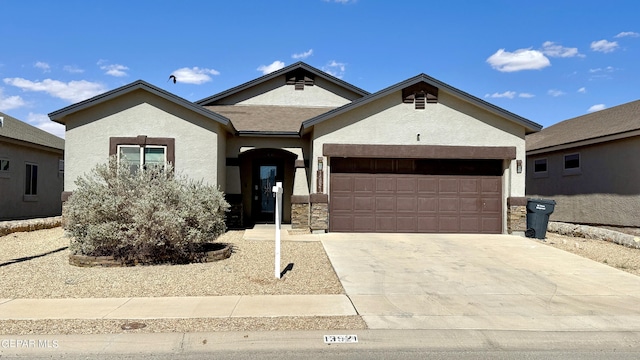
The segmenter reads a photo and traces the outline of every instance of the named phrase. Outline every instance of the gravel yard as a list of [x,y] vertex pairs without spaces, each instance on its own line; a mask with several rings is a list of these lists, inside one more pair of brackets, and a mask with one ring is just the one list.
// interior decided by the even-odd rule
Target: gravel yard
[[[73,266],[68,263],[69,252],[66,248],[69,242],[60,228],[28,232],[13,233],[0,238],[0,298],[78,298],[133,297],[209,296],[230,295],[295,294],[344,294],[343,289],[328,259],[320,242],[283,242],[281,246],[282,268],[292,263],[292,268],[279,280],[274,277],[274,242],[243,240],[243,231],[229,231],[218,240],[233,245],[233,252],[230,258],[218,262],[181,265],[167,265],[108,268],[103,267],[85,268]],[[146,327],[135,332],[269,330],[359,329],[367,327],[359,316],[346,317],[282,318],[183,319],[145,321]],[[120,327],[124,321],[106,320],[69,320],[61,321],[39,320],[35,321],[0,321],[0,334],[64,334],[111,333],[124,332]]]

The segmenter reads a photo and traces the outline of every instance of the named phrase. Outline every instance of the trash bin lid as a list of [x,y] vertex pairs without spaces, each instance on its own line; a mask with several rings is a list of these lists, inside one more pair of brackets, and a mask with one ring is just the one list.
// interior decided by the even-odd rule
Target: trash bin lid
[[553,205],[557,204],[555,200],[547,199],[543,199],[529,198],[531,199],[526,199],[530,202],[540,203],[542,204]]

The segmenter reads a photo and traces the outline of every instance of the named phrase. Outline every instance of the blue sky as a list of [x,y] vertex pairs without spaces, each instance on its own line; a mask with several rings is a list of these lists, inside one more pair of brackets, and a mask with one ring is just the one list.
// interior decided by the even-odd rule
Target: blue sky
[[[51,122],[46,114],[76,102],[140,79],[144,80],[189,100],[196,101],[301,60],[371,93],[419,74],[424,73],[477,97],[545,126],[593,111],[640,99],[640,1],[553,0],[523,1],[506,0],[462,1],[328,0],[148,1],[140,0],[82,1],[0,0],[0,111],[63,137],[62,126]],[[167,82],[170,74],[176,74],[179,83]]]

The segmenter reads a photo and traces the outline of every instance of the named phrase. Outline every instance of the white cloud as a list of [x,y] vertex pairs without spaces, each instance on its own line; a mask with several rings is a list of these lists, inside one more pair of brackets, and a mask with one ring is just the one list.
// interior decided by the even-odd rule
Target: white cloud
[[83,69],[76,67],[78,66],[67,65],[63,67],[63,70],[70,73],[83,73],[84,71]]
[[585,55],[579,53],[577,48],[572,48],[564,47],[560,45],[550,41],[543,42],[542,51],[545,55],[552,57],[560,57],[564,58],[569,57],[585,57]]
[[606,108],[605,104],[597,104],[592,106],[587,110],[589,113],[598,111],[602,110]]
[[281,61],[277,60],[275,61],[269,65],[263,65],[259,66],[256,70],[260,71],[265,75],[281,69],[285,67],[285,63]]
[[502,72],[514,72],[524,70],[534,70],[543,68],[551,65],[549,59],[540,51],[528,49],[519,49],[514,52],[508,52],[503,49],[499,49],[498,51],[489,57],[486,61],[495,69]]
[[0,87],[0,111],[5,111],[18,108],[23,106],[27,104],[26,103],[20,96],[14,96],[4,97],[3,95],[3,91]]
[[211,75],[219,75],[220,73],[216,70],[212,69],[195,67],[190,68],[184,67],[186,68],[181,68],[174,71],[172,73],[175,77],[177,82],[189,84],[194,84],[199,85],[208,82],[212,80]]
[[618,48],[618,43],[614,41],[610,42],[606,40],[598,40],[600,41],[596,41],[592,42],[590,46],[593,51],[601,52],[606,53],[612,52]]
[[130,69],[126,66],[119,64],[107,64],[107,60],[100,60],[96,63],[100,68],[100,69],[105,71],[105,74],[116,77],[122,77],[127,76],[126,70]]
[[634,32],[621,32],[615,36],[615,38],[630,37],[639,37],[640,35],[640,33]]
[[21,78],[4,78],[4,83],[21,88],[24,91],[45,92],[54,97],[62,99],[73,103],[85,100],[106,91],[106,89],[102,84],[91,82],[84,80],[76,81],[72,81],[65,83],[57,80],[47,79],[35,82]]
[[551,89],[547,91],[548,95],[555,97],[559,97],[560,96],[565,95],[565,92],[564,92],[560,90],[555,89]]
[[326,2],[331,2],[338,3],[342,4],[355,3],[358,1],[356,0],[323,0]]
[[334,60],[332,60],[326,65],[322,68],[322,70],[331,75],[337,78],[341,79],[344,75],[346,71],[346,63],[341,63]]
[[485,94],[485,98],[507,98],[512,99],[516,96],[516,92],[512,91],[506,91],[502,93]]
[[586,93],[587,91],[585,87],[582,87],[578,89],[577,92],[582,93]]
[[598,73],[603,72],[610,73],[614,71],[615,70],[612,66],[608,66],[605,68],[599,68],[589,69],[589,72],[592,73]]
[[36,114],[30,112],[27,117],[26,121],[32,125],[40,129],[48,132],[59,137],[64,138],[65,133],[65,129],[64,125],[56,123],[50,120],[48,116],[44,114]]
[[312,55],[313,53],[313,49],[309,49],[308,51],[301,53],[297,54],[293,54],[292,57],[294,59],[305,59]]
[[514,91],[506,91],[502,93],[485,94],[485,98],[505,98],[512,99],[516,97],[516,96],[522,98],[531,98],[535,96],[535,95],[528,93],[518,93]]
[[48,63],[39,61],[34,64],[35,69],[36,68],[37,68],[41,69],[44,73],[46,73],[50,72],[50,66]]

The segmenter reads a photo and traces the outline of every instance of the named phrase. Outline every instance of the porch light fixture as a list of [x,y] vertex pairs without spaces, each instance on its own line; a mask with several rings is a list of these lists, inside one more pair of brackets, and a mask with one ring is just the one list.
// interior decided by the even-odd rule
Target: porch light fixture
[[517,173],[522,173],[522,160],[517,160],[517,162],[515,163],[517,163],[516,167]]
[[323,170],[323,159],[322,157],[318,157],[318,170],[321,171]]

